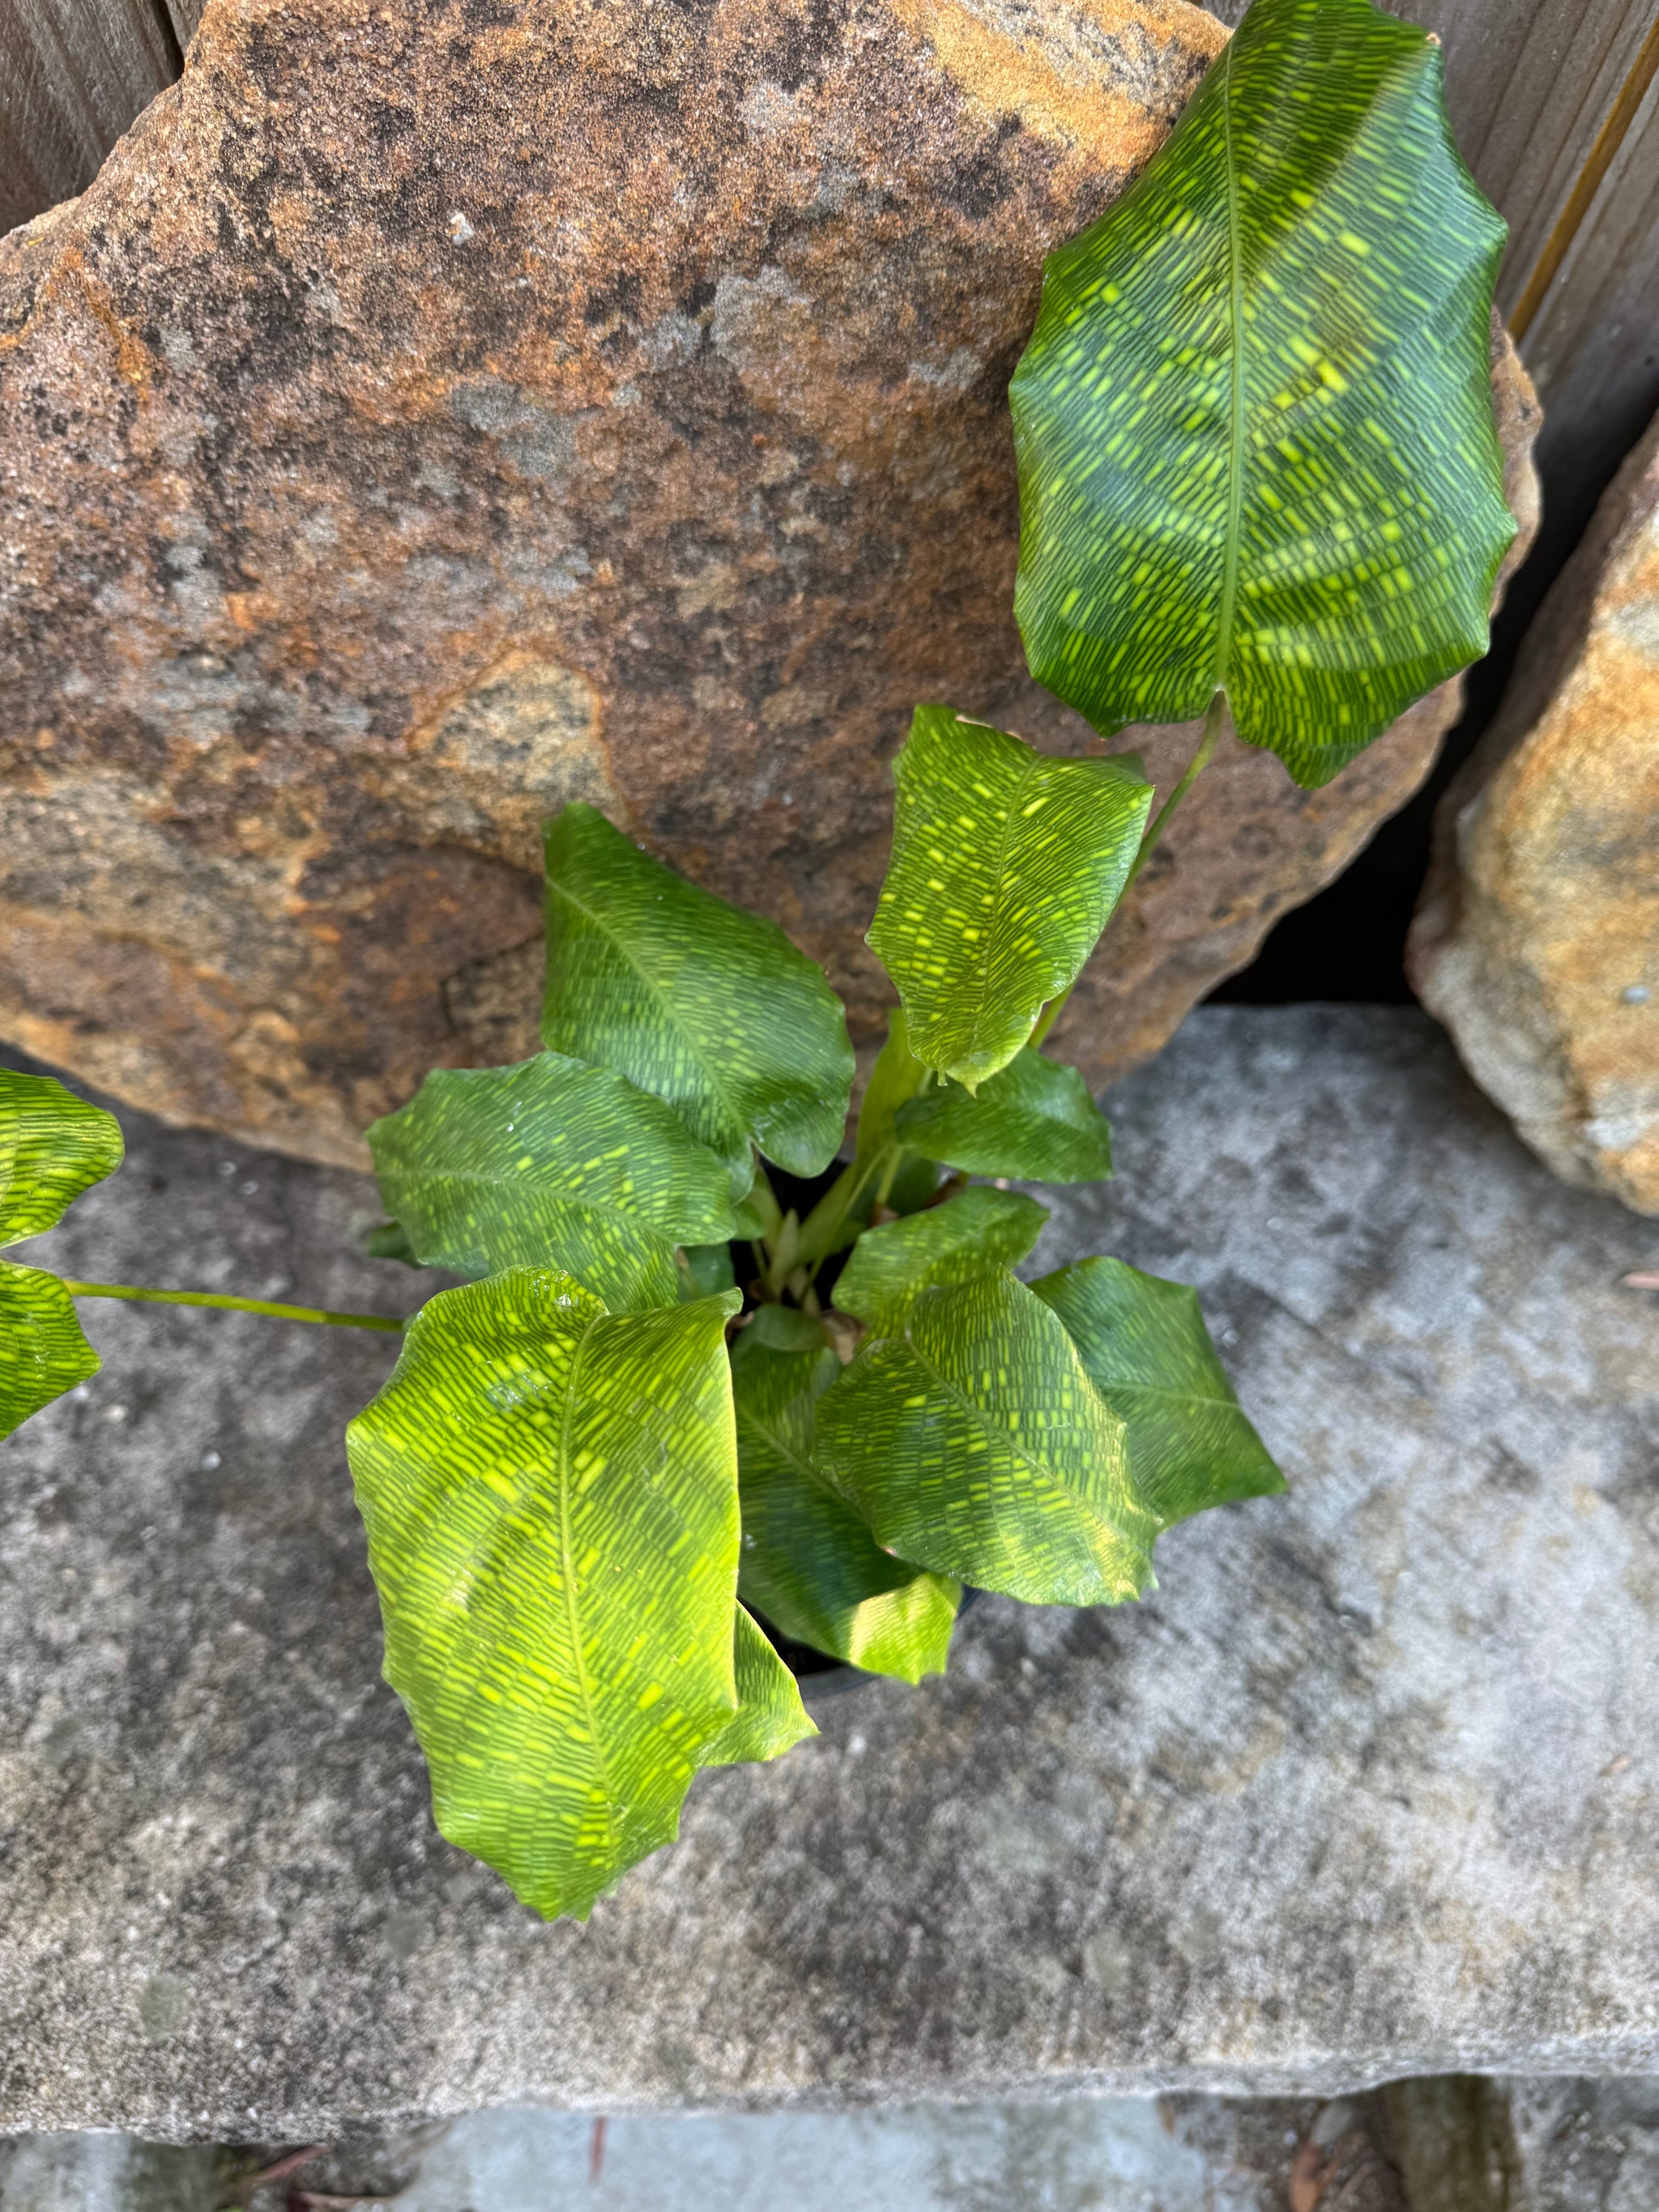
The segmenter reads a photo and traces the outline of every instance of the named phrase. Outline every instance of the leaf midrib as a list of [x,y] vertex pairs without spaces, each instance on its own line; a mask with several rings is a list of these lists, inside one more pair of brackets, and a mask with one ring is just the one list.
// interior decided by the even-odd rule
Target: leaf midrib
[[562,1409],[558,1446],[560,1548],[565,1607],[574,1668],[591,1743],[605,1793],[605,1813],[610,1850],[614,1854],[621,1839],[616,1811],[616,1792],[608,1756],[598,1723],[592,1685],[586,1665],[580,1613],[576,1598],[575,1569],[571,1543],[569,1480],[571,1429],[582,1364],[599,1316],[586,1322],[572,1355]]
[[749,1409],[737,1406],[734,1399],[734,1410],[738,1425],[747,1426],[794,1470],[807,1479],[828,1498],[845,1510],[848,1502],[811,1460],[800,1457],[794,1449],[785,1443]]
[[1232,629],[1235,619],[1241,551],[1245,443],[1243,381],[1244,320],[1237,182],[1234,162],[1231,93],[1234,35],[1223,53],[1220,98],[1224,126],[1224,171],[1226,186],[1226,216],[1230,262],[1230,318],[1231,331],[1229,478],[1229,505],[1224,545],[1224,568],[1212,690],[1224,690],[1228,680]]
[[985,931],[985,943],[977,988],[978,994],[969,1035],[969,1052],[978,1052],[981,1023],[988,994],[988,977],[993,946],[1002,909],[1001,893],[1008,840],[1014,817],[1016,805],[1040,764],[1035,757],[1020,767],[1017,781],[1006,806],[997,848],[994,879],[994,886],[991,924]]
[[1024,1449],[1016,1434],[996,1422],[945,1376],[917,1347],[908,1334],[902,1340],[915,1361],[950,1398],[966,1409],[988,1436],[1004,1443],[1022,1465],[1029,1468],[1042,1480],[1061,1489],[1079,1510],[1091,1514],[1143,1556],[1151,1559],[1149,1551],[1101,1508],[1079,1493],[1071,1478],[1051,1462],[1035,1459]]
[[[703,1239],[690,1229],[682,1232],[663,1228],[641,1212],[630,1211],[614,1203],[567,1189],[543,1187],[535,1192],[537,1202],[567,1206],[615,1221],[634,1230],[642,1230],[672,1245],[678,1241],[728,1242],[735,1232],[728,1207],[724,1233],[717,1228]],[[526,1185],[509,1172],[496,1174],[484,1170],[459,1169],[405,1170],[420,1176],[429,1184],[475,1186],[489,1191],[514,1192],[524,1190]]]
[[740,1110],[704,1056],[701,1044],[673,1012],[664,986],[646,969],[630,948],[603,917],[574,896],[564,884],[549,877],[548,890],[589,921],[597,932],[614,946],[626,963],[638,975],[658,1005],[664,1023],[685,1040],[691,1054],[726,1116],[737,1129],[739,1146],[746,1146],[747,1118]]
[[1109,1390],[1133,1394],[1138,1396],[1154,1398],[1180,1405],[1213,1406],[1231,1411],[1242,1411],[1235,1399],[1192,1391],[1179,1391],[1156,1385],[1122,1380],[1103,1380],[1091,1372],[1091,1379],[1103,1394]]

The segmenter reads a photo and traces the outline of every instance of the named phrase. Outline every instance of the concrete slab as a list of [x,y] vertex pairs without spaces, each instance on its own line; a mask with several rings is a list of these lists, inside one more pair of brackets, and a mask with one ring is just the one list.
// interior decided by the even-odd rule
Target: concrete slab
[[[1164,1540],[1158,1594],[1118,1613],[1041,1612],[987,1601],[963,1622],[953,1675],[916,1692],[880,1684],[822,1702],[822,1737],[772,1769],[712,1774],[696,1785],[683,1839],[579,1926],[543,1927],[431,1829],[419,1756],[378,1670],[379,1632],[338,1433],[389,1364],[391,1343],[191,1312],[94,1309],[106,1372],[0,1452],[0,2129],[119,2127],[156,2139],[329,2140],[343,2127],[517,2102],[599,2111],[846,2106],[1162,2090],[1322,2094],[1413,2071],[1650,2072],[1659,2066],[1659,1899],[1651,1875],[1659,1686],[1659,1316],[1618,1278],[1656,1261],[1653,1224],[1553,1182],[1467,1084],[1439,1034],[1411,1010],[1208,1009],[1114,1098],[1120,1181],[1059,1206],[1039,1262],[1099,1248],[1197,1283],[1246,1401],[1291,1477],[1289,1496],[1206,1516]],[[132,1163],[46,1246],[66,1270],[395,1308],[412,1280],[353,1256],[367,1185],[128,1116]]]

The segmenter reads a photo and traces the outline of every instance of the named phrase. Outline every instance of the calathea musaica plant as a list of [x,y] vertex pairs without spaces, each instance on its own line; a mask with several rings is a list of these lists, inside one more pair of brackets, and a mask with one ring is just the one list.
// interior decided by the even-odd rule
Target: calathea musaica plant
[[[1075,1183],[1109,1171],[1108,1129],[1079,1076],[1038,1048],[1081,966],[1223,726],[1279,753],[1297,783],[1325,782],[1416,697],[1482,651],[1497,564],[1511,536],[1489,397],[1486,328],[1502,232],[1450,143],[1434,43],[1364,0],[1257,0],[1163,149],[1119,204],[1048,262],[1038,325],[1012,386],[1023,513],[1017,609],[1033,672],[1108,738],[1136,721],[1204,720],[1194,762],[1161,807],[1133,753],[1054,758],[939,704],[921,707],[898,758],[893,854],[870,936],[900,1001],[864,1094],[850,1158],[805,1213],[781,1206],[767,1168],[822,1176],[841,1149],[854,1068],[840,1002],[782,932],[682,879],[581,805],[548,824],[545,1050],[515,1067],[441,1071],[369,1135],[390,1224],[381,1248],[471,1279],[433,1297],[406,1327],[394,1372],[348,1437],[386,1631],[386,1667],[430,1761],[438,1824],[544,1914],[577,1913],[668,1838],[699,1767],[775,1757],[811,1730],[793,1678],[759,1623],[861,1668],[911,1681],[942,1668],[965,1584],[1040,1603],[1114,1604],[1146,1589],[1158,1532],[1199,1509],[1273,1491],[1280,1479],[1226,1383],[1191,1292],[1103,1256],[1022,1281],[1045,1209],[1007,1182]],[[31,1236],[119,1158],[115,1124],[52,1082],[11,1074],[0,1084],[0,1235]],[[161,1294],[0,1267],[9,1426],[94,1369],[71,1297]]]

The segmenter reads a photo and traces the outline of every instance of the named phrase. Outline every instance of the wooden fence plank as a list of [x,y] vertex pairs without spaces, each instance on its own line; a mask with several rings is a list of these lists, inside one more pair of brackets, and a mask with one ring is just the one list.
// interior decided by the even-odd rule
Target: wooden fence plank
[[86,186],[110,148],[143,107],[174,79],[179,70],[173,36],[151,0],[0,0],[0,234]]
[[1537,455],[1547,493],[1542,563],[1552,567],[1576,544],[1606,483],[1659,408],[1659,81],[1654,82],[1533,322],[1522,349],[1547,410]]
[[[1510,224],[1510,240],[1499,289],[1499,307],[1510,314],[1594,148],[1598,133],[1637,59],[1655,17],[1655,0],[1381,0],[1389,11],[1423,25],[1440,37],[1444,50],[1449,109],[1460,147],[1483,189]],[[1236,26],[1247,0],[1208,0],[1209,12]]]

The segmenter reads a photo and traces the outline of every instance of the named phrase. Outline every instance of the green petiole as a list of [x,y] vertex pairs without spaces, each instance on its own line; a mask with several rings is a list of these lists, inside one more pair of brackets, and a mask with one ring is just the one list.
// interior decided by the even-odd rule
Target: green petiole
[[202,1291],[181,1291],[131,1285],[87,1283],[66,1279],[63,1286],[73,1297],[97,1297],[241,1311],[301,1322],[401,1333],[406,1325],[404,1320],[391,1317],[342,1312]]

